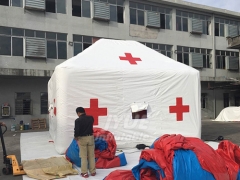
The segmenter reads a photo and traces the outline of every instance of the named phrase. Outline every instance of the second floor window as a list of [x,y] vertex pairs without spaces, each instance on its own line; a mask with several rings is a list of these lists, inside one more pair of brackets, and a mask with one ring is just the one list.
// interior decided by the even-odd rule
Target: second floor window
[[190,64],[190,59],[189,55],[192,53],[198,54],[202,54],[203,62],[203,68],[210,68],[211,52],[213,50],[209,49],[199,48],[189,47],[177,46],[177,61],[185,64],[188,65]]
[[29,37],[45,39],[43,40],[46,41],[46,46],[47,58],[58,59],[67,59],[67,34],[63,33],[48,32],[31,30],[25,29],[6,27],[4,27],[0,26],[0,55],[15,56],[23,56],[24,54],[24,38]]
[[46,6],[46,12],[59,13],[66,14],[66,1],[64,0],[45,0]]
[[23,6],[23,0],[0,0],[0,5],[6,6],[10,6],[21,7]]
[[191,25],[191,23],[190,23],[193,19],[198,20],[201,24],[202,28],[201,30],[202,34],[210,35],[210,23],[211,25],[210,17],[208,16],[197,14],[192,13],[188,12],[185,12],[177,10],[176,13],[176,30],[179,31],[183,31],[188,32],[192,30],[190,29],[189,29],[189,25]]
[[146,21],[145,13],[146,11],[150,11],[159,13],[160,19],[160,25],[161,29],[171,29],[171,9],[167,8],[160,7],[144,4],[134,2],[130,2],[130,24],[133,24],[145,26],[147,22]]
[[216,68],[219,69],[226,69],[226,57],[238,57],[239,59],[239,52],[227,51],[216,50]]

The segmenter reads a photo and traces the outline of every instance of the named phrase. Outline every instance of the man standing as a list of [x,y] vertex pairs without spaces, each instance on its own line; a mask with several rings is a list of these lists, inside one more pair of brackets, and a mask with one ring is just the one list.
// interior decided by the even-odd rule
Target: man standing
[[89,164],[89,170],[91,175],[94,176],[96,175],[95,160],[95,152],[94,154],[95,146],[93,132],[93,128],[94,118],[91,116],[86,115],[85,112],[84,108],[80,107],[76,108],[76,112],[79,118],[75,120],[74,136],[78,143],[80,151],[81,165],[81,176],[87,178],[89,177],[88,172],[88,162]]

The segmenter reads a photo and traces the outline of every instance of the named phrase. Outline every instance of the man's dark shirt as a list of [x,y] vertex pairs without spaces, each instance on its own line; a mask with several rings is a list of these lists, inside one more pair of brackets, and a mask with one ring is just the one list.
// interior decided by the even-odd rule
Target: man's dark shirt
[[75,120],[74,137],[90,135],[91,134],[93,134],[93,126],[94,120],[92,116],[89,116],[85,114],[82,114],[79,118]]

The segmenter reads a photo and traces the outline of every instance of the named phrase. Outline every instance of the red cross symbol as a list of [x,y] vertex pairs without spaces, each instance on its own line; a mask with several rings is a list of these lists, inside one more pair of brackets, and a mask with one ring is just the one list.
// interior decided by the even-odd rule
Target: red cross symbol
[[54,101],[54,113],[55,117],[57,113],[57,110],[55,106],[55,98]]
[[107,114],[107,108],[99,108],[98,105],[98,99],[90,99],[90,108],[85,108],[86,114],[89,115],[93,116],[94,120],[94,125],[98,125],[98,117],[101,116],[106,116]]
[[189,112],[189,106],[187,105],[183,105],[182,100],[183,99],[179,97],[177,98],[176,99],[176,106],[170,106],[169,109],[170,113],[176,113],[177,117],[177,121],[183,121],[183,113]]
[[129,63],[133,65],[137,65],[137,62],[135,61],[141,61],[141,59],[140,58],[132,57],[131,53],[125,53],[125,57],[120,56],[120,58],[119,56],[120,60],[125,60],[129,61]]

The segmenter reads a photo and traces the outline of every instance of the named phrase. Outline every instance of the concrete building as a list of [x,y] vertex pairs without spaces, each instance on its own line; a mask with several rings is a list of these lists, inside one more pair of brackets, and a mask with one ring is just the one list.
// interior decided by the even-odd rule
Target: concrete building
[[240,100],[239,87],[233,84],[239,77],[239,51],[235,49],[229,49],[227,38],[238,36],[240,31],[239,13],[177,0],[149,0],[145,1],[134,0],[13,0],[0,0],[0,104],[10,105],[10,116],[3,116],[0,120],[5,122],[9,125],[13,123],[13,117],[18,125],[21,120],[28,124],[34,118],[48,118],[47,85],[49,79],[54,70],[55,66],[79,53],[101,38],[129,40],[136,40],[178,61],[197,68],[201,74],[202,92],[201,96],[202,108],[202,118],[214,118],[226,106],[239,106]]

